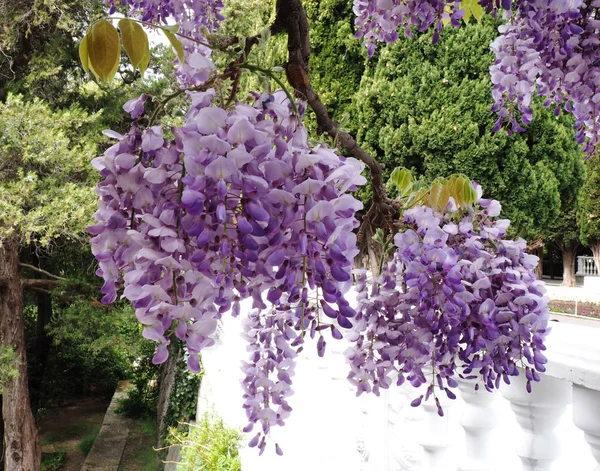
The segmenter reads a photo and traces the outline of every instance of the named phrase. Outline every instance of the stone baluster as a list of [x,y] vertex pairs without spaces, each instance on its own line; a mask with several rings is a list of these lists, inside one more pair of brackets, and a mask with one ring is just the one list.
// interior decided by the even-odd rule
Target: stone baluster
[[450,428],[449,415],[451,407],[451,402],[446,398],[445,393],[437,391],[444,413],[443,417],[439,417],[437,407],[432,397],[426,402],[422,403],[424,419],[422,432],[418,440],[419,445],[424,449],[424,455],[422,471],[454,471],[455,467],[453,467],[451,457],[449,452],[450,438],[451,433]]
[[571,383],[544,375],[541,382],[532,384],[532,393],[527,393],[525,377],[523,373],[517,377],[511,378],[511,385],[504,385],[501,389],[502,395],[510,401],[512,409],[521,428],[522,436],[518,441],[517,453],[522,462],[524,471],[543,471],[550,470],[555,459],[560,455],[560,442],[556,435],[555,430],[566,406],[570,402],[572,395]]
[[458,468],[459,471],[492,471],[497,469],[491,460],[493,447],[491,440],[491,434],[497,423],[496,402],[498,395],[497,391],[489,392],[484,389],[475,390],[473,381],[458,379],[459,387],[465,406],[460,422],[465,431],[466,453]]
[[587,388],[583,386],[573,385],[573,418],[575,425],[584,431],[584,436],[587,442],[590,446],[594,457],[598,464],[594,471],[600,471],[600,391]]

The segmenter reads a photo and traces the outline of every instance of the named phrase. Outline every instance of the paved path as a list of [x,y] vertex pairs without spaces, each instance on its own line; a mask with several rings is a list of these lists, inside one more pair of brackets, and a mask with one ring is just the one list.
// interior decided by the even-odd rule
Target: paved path
[[117,471],[118,469],[129,432],[128,424],[128,420],[124,417],[115,413],[119,400],[127,397],[127,390],[128,382],[120,381],[116,391],[108,408],[100,431],[85,461],[81,471]]

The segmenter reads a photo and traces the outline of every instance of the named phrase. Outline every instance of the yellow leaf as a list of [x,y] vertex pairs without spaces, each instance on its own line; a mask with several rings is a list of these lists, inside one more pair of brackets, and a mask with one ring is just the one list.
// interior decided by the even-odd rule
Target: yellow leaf
[[143,77],[144,73],[148,66],[150,59],[150,52],[149,48],[148,48],[139,66],[141,76]]
[[463,16],[463,19],[466,24],[468,24],[471,16],[471,9],[470,4],[471,0],[462,0],[460,6],[460,8],[464,10],[465,12]]
[[139,68],[142,75],[147,67],[150,58],[149,51],[149,44],[147,34],[137,22],[129,19],[121,19],[118,24],[119,29],[121,32],[121,38],[123,46],[134,68]]
[[479,0],[462,0],[460,7],[466,11],[462,19],[467,23],[469,22],[472,16],[478,21],[480,21],[483,15],[484,11],[483,7],[478,4]]
[[87,33],[82,40],[79,46],[79,55],[82,66],[85,72],[88,73],[89,71],[88,45],[88,39],[89,33]]
[[111,81],[114,77],[118,68],[120,57],[120,41],[118,33],[115,27],[109,21],[103,20],[94,25],[87,43],[89,62],[89,66],[92,71],[100,81],[107,82]]
[[439,202],[442,191],[442,184],[439,182],[434,182],[431,186],[428,197],[428,206],[434,209],[439,209]]
[[481,21],[484,11],[483,7],[479,4],[477,0],[471,0],[471,10],[474,17],[475,17],[477,21]]
[[173,33],[168,30],[163,28],[163,30],[167,38],[176,51],[178,57],[181,62],[184,62],[184,51],[182,43],[177,38]]

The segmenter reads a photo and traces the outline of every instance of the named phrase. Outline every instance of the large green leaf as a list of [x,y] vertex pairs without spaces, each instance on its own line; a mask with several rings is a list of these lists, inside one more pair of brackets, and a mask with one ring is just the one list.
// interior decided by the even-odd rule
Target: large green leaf
[[167,38],[176,51],[178,57],[181,62],[185,61],[184,60],[184,51],[183,46],[180,40],[170,31],[164,28],[162,28]]
[[86,73],[89,72],[89,68],[88,47],[88,41],[89,33],[84,36],[79,46],[79,55],[82,65],[82,66]]
[[108,82],[112,80],[118,68],[120,57],[120,41],[118,33],[115,27],[108,20],[102,20],[94,25],[91,31],[91,35],[88,39],[87,43],[89,63],[89,67],[99,80],[103,82]]
[[140,25],[135,21],[126,18],[120,20],[118,24],[119,29],[121,32],[121,38],[123,46],[134,68],[139,68],[140,72],[143,76],[149,62],[150,55],[148,38],[146,33]]

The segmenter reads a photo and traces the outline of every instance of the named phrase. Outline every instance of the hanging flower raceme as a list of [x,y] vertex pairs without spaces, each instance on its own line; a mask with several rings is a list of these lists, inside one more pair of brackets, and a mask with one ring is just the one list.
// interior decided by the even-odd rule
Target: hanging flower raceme
[[[246,366],[245,395],[249,423],[261,422],[262,434],[268,434],[271,425],[282,423],[290,408],[284,398],[289,396],[294,358],[306,332],[319,336],[318,349],[324,351],[323,329],[328,328],[336,339],[342,337],[335,325],[350,326],[348,319],[356,314],[344,296],[352,284],[353,257],[358,253],[354,231],[358,224],[354,213],[363,206],[349,194],[366,181],[361,175],[364,165],[352,158],[343,158],[324,146],[308,147],[306,129],[300,124],[284,92],[258,96],[255,106],[239,104],[230,112],[213,105],[214,90],[190,94],[191,106],[184,126],[173,129],[174,140],[166,140],[159,125],[141,132],[136,126],[93,163],[103,178],[96,191],[100,197],[97,225],[91,227],[93,252],[100,264],[99,273],[105,280],[103,303],[114,301],[120,288],[136,309],[136,317],[145,325],[144,336],[160,343],[153,362],[160,363],[167,359],[167,347],[173,334],[187,343],[189,369],[199,371],[198,352],[212,344],[217,321],[225,313],[239,314],[241,299],[250,298],[255,311],[250,314],[247,338],[253,348],[252,363]],[[321,308],[338,323],[322,324],[316,311]],[[127,104],[137,114],[139,103]],[[256,443],[264,450],[264,436]]]
[[[438,388],[445,391],[450,398],[456,397],[450,389],[457,386],[456,376],[479,380],[487,390],[499,387],[501,380],[509,384],[509,377],[519,374],[519,366],[525,370],[528,390],[532,380],[539,380],[538,372],[545,371],[544,338],[549,331],[547,299],[543,282],[536,280],[533,270],[537,262],[537,257],[527,254],[525,240],[504,240],[509,221],[494,218],[501,212],[498,201],[479,199],[474,209],[459,209],[450,201],[447,212],[442,213],[423,206],[405,211],[400,232],[394,237],[395,249],[393,260],[385,264],[381,274],[369,282],[364,271],[358,275],[358,311],[355,328],[348,336],[355,345],[345,353],[352,368],[349,377],[359,392],[379,392],[380,388],[388,388],[394,381],[401,384],[407,381],[414,387],[426,385],[426,399]],[[419,405],[422,395],[413,404]]]

